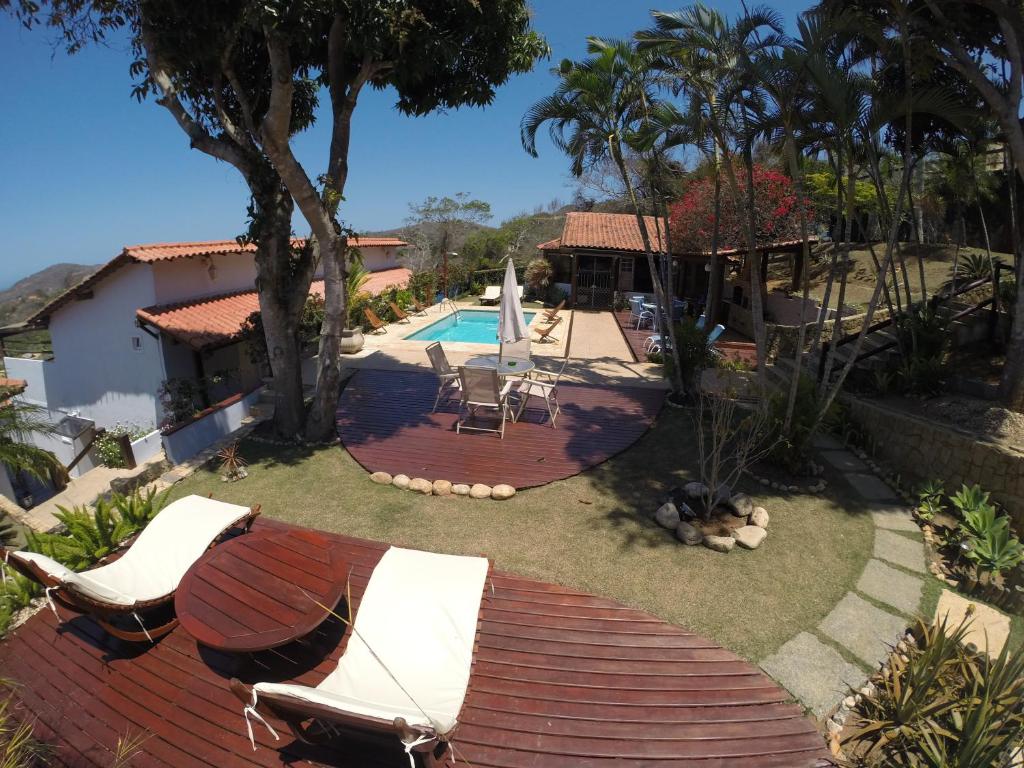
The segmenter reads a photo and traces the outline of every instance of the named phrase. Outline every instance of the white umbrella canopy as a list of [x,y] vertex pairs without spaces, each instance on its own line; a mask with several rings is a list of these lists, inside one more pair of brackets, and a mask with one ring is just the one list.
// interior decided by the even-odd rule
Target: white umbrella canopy
[[498,336],[500,345],[515,343],[529,337],[529,332],[520,301],[514,266],[510,257],[508,261],[499,303],[498,328]]

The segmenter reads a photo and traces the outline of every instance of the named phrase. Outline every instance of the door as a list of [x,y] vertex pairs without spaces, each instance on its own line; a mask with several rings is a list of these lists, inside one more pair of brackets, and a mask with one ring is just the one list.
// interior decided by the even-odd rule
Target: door
[[611,307],[615,290],[615,276],[613,272],[614,260],[611,256],[601,256],[579,255],[578,260],[576,294],[576,307],[602,309]]

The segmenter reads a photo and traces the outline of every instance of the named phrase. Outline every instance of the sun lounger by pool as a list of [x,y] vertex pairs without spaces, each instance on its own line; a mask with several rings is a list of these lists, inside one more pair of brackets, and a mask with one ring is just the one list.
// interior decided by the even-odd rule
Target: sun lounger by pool
[[[89,615],[113,636],[128,641],[155,640],[173,629],[179,622],[173,617],[154,627],[146,627],[141,613],[171,603],[181,579],[192,565],[231,528],[238,527],[248,530],[259,513],[259,507],[248,508],[194,495],[175,501],[159,512],[122,556],[110,563],[81,572],[75,572],[45,555],[32,552],[0,551],[7,564],[46,588],[46,596],[55,612],[53,601],[75,612]],[[139,629],[124,629],[125,619],[132,619]]]
[[500,298],[500,286],[494,285],[486,286],[484,293],[479,298],[481,304],[496,304]]

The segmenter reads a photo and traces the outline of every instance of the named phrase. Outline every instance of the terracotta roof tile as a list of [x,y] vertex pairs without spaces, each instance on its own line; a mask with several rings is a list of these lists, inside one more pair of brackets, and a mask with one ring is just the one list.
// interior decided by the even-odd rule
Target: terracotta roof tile
[[[122,252],[84,280],[56,297],[25,321],[26,326],[38,324],[83,291],[87,290],[122,266],[129,263],[149,263],[230,253],[254,253],[256,249],[254,245],[241,246],[234,240],[147,244],[124,247]],[[365,237],[361,238],[349,238],[350,247],[404,247],[409,244],[399,238],[387,237]],[[300,248],[305,239],[292,239],[293,245]]]
[[[197,350],[222,346],[236,341],[241,334],[246,319],[259,308],[257,291],[250,290],[197,299],[185,302],[139,309],[136,313],[140,320],[159,329],[181,342]],[[406,285],[411,272],[404,267],[370,273],[370,278],[364,286],[365,290],[375,295],[391,285]],[[311,286],[310,295],[324,296],[324,280],[315,280]]]
[[[566,217],[561,238],[542,244],[540,248],[574,247],[637,252],[643,252],[644,248],[640,230],[635,216],[631,214],[623,214],[584,212],[569,212]],[[649,236],[656,250],[661,250],[663,241],[663,225],[660,238],[657,230],[655,217],[645,216]]]

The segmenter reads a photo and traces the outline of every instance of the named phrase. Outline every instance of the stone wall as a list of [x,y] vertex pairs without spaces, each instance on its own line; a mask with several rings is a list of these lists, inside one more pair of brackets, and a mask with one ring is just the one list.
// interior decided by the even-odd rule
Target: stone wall
[[1010,515],[1018,532],[1024,533],[1024,451],[1007,444],[990,440],[952,426],[939,424],[872,401],[846,396],[853,419],[873,441],[876,458],[883,461],[914,484],[938,478],[951,493],[963,483],[981,485]]

